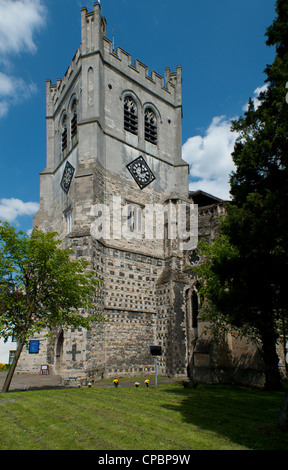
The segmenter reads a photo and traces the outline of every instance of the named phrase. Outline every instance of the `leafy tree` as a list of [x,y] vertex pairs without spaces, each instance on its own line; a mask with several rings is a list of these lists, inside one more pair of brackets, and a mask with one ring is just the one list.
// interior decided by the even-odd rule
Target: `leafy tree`
[[232,200],[227,207],[227,215],[221,225],[221,238],[211,247],[204,247],[203,255],[206,261],[200,271],[205,280],[204,293],[211,307],[209,315],[214,324],[221,322],[253,335],[261,340],[263,357],[265,365],[266,387],[273,388],[278,386],[280,382],[276,344],[279,336],[280,326],[287,324],[288,299],[288,219],[287,215],[288,199],[288,105],[286,101],[288,74],[288,0],[276,0],[276,18],[266,32],[268,46],[274,46],[276,52],[273,64],[266,67],[266,89],[260,94],[258,107],[250,98],[248,109],[244,116],[233,122],[232,129],[240,135],[236,142],[232,156],[236,168],[230,179]]
[[34,227],[30,236],[21,231],[17,232],[9,223],[0,223],[0,334],[6,340],[13,335],[17,340],[17,349],[15,357],[8,374],[2,391],[7,392],[9,388],[17,363],[24,345],[34,334],[45,329],[51,333],[55,327],[81,327],[89,329],[91,323],[99,320],[99,316],[92,312],[94,305],[93,301],[95,297],[99,282],[84,259],[72,259],[74,252],[72,248],[61,249],[59,240],[56,233],[45,233]]

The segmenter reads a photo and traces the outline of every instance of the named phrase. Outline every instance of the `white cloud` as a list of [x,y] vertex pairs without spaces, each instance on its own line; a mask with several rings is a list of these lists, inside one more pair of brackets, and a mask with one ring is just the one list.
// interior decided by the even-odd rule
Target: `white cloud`
[[[182,151],[182,156],[185,161],[190,164],[190,181],[189,188],[191,191],[202,190],[215,196],[227,200],[231,198],[229,193],[230,189],[230,175],[235,169],[231,154],[234,149],[235,142],[238,136],[236,132],[231,132],[231,122],[233,119],[238,120],[237,116],[230,120],[225,116],[216,116],[213,119],[204,136],[199,135],[189,138],[183,146]],[[256,110],[260,103],[259,98],[260,93],[267,90],[268,84],[258,87],[254,91],[253,101]],[[247,111],[248,107],[248,102],[241,110]]]
[[5,74],[0,72],[0,117],[4,117],[8,112],[10,106],[20,103],[28,99],[37,91],[37,86],[33,83],[28,84],[20,78],[9,76]]
[[13,90],[12,80],[6,75],[0,72],[0,96],[2,95],[6,96],[11,94]]
[[[254,91],[254,95],[252,98],[252,100],[254,104],[255,109],[257,109],[258,108],[260,104],[259,97],[260,93],[264,92],[267,90],[268,86],[267,84],[264,85],[260,87],[257,87]],[[242,107],[243,111],[248,111],[248,102]]]
[[8,199],[2,198],[4,199],[0,199],[0,220],[5,220],[9,222],[15,222],[18,217],[25,216],[33,216],[39,209],[39,204],[34,202],[28,202],[26,203],[20,200],[15,198]]
[[189,138],[183,146],[182,153],[183,159],[190,164],[190,181],[189,188],[191,191],[202,190],[220,198],[226,199],[230,198],[229,192],[230,188],[229,177],[234,168],[234,164],[231,156],[237,136],[236,132],[231,132],[231,121],[224,116],[214,117],[204,136],[199,135]]
[[[46,17],[46,9],[42,0],[0,0],[0,62],[2,65],[2,70],[6,67],[12,67],[8,58],[11,54],[19,54],[24,52],[35,53],[37,49],[34,39],[35,32],[45,25]],[[22,78],[6,75],[3,70],[0,74],[0,118],[5,117],[8,113],[10,106],[21,103],[30,97],[37,90],[34,82],[26,83]]]
[[0,53],[4,55],[14,53],[19,53],[23,51],[26,51],[34,53],[37,49],[33,38],[34,33],[45,24],[45,8],[41,0],[0,0]]
[[8,103],[6,102],[8,101],[0,101],[0,118],[1,118],[7,115],[9,107]]

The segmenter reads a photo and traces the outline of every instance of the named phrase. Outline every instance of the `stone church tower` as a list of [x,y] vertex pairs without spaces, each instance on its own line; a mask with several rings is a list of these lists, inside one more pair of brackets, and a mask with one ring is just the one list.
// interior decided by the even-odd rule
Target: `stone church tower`
[[162,355],[158,361],[160,375],[189,376],[194,380],[208,383],[231,382],[260,384],[264,376],[257,346],[243,341],[236,341],[229,333],[223,344],[217,345],[198,314],[199,302],[198,285],[193,273],[193,266],[199,263],[196,247],[198,238],[209,242],[218,235],[219,218],[225,215],[224,201],[201,191],[189,193],[188,184],[189,167],[182,159],[182,74],[180,65],[173,73],[166,67],[164,78],[137,60],[132,64],[130,55],[120,48],[114,49],[114,44],[106,36],[106,21],[101,14],[100,3],[96,2],[92,13],[82,8],[81,45],[63,79],[54,84],[47,80],[47,164],[40,176],[40,209],[34,220],[34,225],[45,231],[57,231],[65,247],[73,244],[76,257],[85,257],[103,284],[97,292],[97,311],[106,320],[94,324],[90,332],[81,329],[55,330],[53,342],[48,342],[44,332],[34,337],[19,359],[18,372],[39,372],[41,366],[49,367],[50,373],[60,375],[67,385],[92,379],[151,375],[154,371],[154,360],[150,352],[150,345],[161,345]]
[[[100,3],[96,2],[92,13],[82,8],[81,45],[63,79],[54,84],[47,80],[47,166],[41,174],[40,197],[40,209],[33,224],[44,230],[58,232],[65,246],[73,242],[76,257],[83,256],[88,259],[99,278],[103,280],[103,286],[98,294],[99,312],[107,320],[95,325],[91,331],[55,331],[55,342],[49,345],[43,336],[39,336],[40,347],[37,355],[23,353],[19,368],[38,371],[41,364],[48,364],[51,371],[70,381],[80,377],[105,377],[127,375],[146,375],[154,371],[154,363],[149,346],[154,344],[161,345],[163,354],[159,360],[159,373],[186,376],[188,363],[184,289],[190,281],[183,272],[186,261],[182,255],[177,234],[177,219],[173,219],[176,236],[168,236],[173,230],[166,214],[184,205],[189,208],[188,176],[190,168],[181,158],[182,83],[181,66],[174,73],[165,68],[165,78],[153,72],[149,76],[147,66],[137,60],[132,64],[130,55],[120,48],[114,49],[114,45],[106,36],[106,20],[101,15]],[[147,232],[147,220],[154,221]]]

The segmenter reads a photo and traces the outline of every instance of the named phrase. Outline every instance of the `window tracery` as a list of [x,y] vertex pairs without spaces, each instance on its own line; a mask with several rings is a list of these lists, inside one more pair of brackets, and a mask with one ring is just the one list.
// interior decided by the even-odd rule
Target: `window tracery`
[[137,106],[135,102],[130,96],[126,96],[126,97],[124,101],[124,129],[129,132],[136,135],[138,134],[138,123]]
[[71,108],[72,117],[71,122],[71,139],[77,135],[77,124],[78,126],[77,117],[77,104],[75,99]]
[[145,111],[145,140],[155,145],[157,144],[157,121],[156,116],[154,112],[151,108],[147,108]]
[[66,114],[63,118],[62,123],[62,130],[61,143],[61,147],[63,153],[67,147],[67,118]]

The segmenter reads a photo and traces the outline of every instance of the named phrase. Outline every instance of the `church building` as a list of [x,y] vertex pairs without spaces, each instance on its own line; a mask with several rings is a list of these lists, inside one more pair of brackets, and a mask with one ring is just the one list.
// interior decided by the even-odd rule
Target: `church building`
[[40,177],[40,209],[34,219],[34,225],[45,231],[57,231],[65,247],[73,243],[76,257],[85,257],[103,284],[97,293],[97,312],[106,319],[95,324],[90,331],[81,329],[55,330],[53,342],[49,342],[44,333],[34,336],[31,348],[22,352],[17,371],[38,373],[43,365],[48,366],[50,373],[60,375],[66,384],[94,379],[152,375],[154,371],[154,360],[150,352],[150,345],[161,346],[161,355],[158,359],[158,372],[162,375],[185,377],[189,375],[208,382],[219,381],[233,362],[234,352],[241,356],[243,345],[235,345],[229,337],[225,348],[217,351],[204,332],[205,325],[199,320],[197,283],[187,265],[198,263],[196,248],[198,237],[209,240],[216,236],[219,216],[225,215],[224,201],[200,191],[189,194],[189,166],[182,158],[182,71],[180,66],[173,72],[167,66],[163,77],[153,71],[149,74],[148,67],[138,60],[132,63],[130,54],[113,44],[106,36],[106,19],[102,17],[100,3],[96,1],[93,11],[81,10],[81,43],[64,77],[55,83],[46,82],[47,120],[47,164]]

